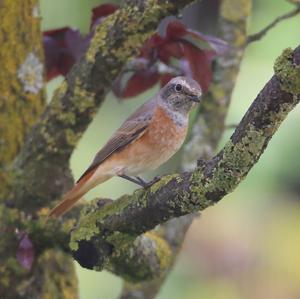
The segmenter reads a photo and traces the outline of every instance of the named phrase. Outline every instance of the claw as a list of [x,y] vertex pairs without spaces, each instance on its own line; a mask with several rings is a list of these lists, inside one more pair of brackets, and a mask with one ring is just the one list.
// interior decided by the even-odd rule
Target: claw
[[144,181],[143,179],[137,176],[133,177],[132,177],[125,175],[119,175],[119,177],[121,177],[134,183],[146,189],[150,187],[161,179],[159,176],[154,177],[154,179],[149,182]]

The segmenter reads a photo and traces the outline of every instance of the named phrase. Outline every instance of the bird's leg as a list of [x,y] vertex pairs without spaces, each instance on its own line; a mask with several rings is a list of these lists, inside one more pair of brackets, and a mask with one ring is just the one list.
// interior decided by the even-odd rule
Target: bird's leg
[[135,176],[135,178],[139,181],[142,186],[143,184],[143,187],[146,187],[148,183],[149,182],[147,182],[140,177],[139,176]]
[[136,184],[145,188],[145,187],[146,181],[145,183],[142,179],[129,176],[128,176],[124,174],[120,175],[118,175],[118,176],[127,180]]
[[145,182],[145,187],[143,188],[149,188],[150,187],[161,179],[161,177],[159,176],[155,176],[151,181],[147,182]]
[[123,175],[119,175],[119,177],[123,178],[132,182],[138,185],[143,187],[144,188],[148,188],[152,186],[155,183],[160,180],[160,177],[156,177],[152,180],[149,182],[144,181],[143,179],[137,176],[133,177],[122,174]]

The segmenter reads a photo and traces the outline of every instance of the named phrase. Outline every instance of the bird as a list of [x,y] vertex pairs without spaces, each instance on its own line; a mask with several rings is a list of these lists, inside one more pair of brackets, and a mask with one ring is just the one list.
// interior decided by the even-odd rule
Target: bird
[[157,179],[147,183],[141,178],[138,175],[148,170],[155,169],[165,162],[179,150],[185,139],[188,128],[189,113],[196,104],[200,103],[202,92],[200,85],[193,79],[189,77],[179,76],[172,79],[163,87],[159,90],[157,94],[148,100],[129,117],[124,122],[121,126],[112,136],[100,151],[96,155],[92,163],[82,175],[71,190],[64,195],[62,199],[49,213],[47,218],[56,218],[61,216],[73,207],[75,203],[85,195],[89,190],[115,176],[121,177],[137,184],[145,188],[151,186]]

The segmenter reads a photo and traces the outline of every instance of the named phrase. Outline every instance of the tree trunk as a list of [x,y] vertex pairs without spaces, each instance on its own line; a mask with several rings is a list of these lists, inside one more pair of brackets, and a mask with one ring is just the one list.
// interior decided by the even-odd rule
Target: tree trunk
[[43,110],[45,105],[43,55],[38,0],[24,0],[20,1],[2,0],[0,4],[0,43],[1,47],[0,54],[1,67],[0,72],[0,199],[0,232],[1,236],[0,245],[0,298],[10,299],[27,298],[66,298],[75,298],[77,293],[77,282],[72,259],[60,250],[45,251],[34,263],[31,271],[27,270],[20,265],[16,258],[17,249],[19,245],[19,234],[14,230],[23,228],[17,224],[25,217],[21,211],[7,207],[5,197],[10,178],[9,171],[10,164],[18,153],[23,143],[25,137],[36,121]]

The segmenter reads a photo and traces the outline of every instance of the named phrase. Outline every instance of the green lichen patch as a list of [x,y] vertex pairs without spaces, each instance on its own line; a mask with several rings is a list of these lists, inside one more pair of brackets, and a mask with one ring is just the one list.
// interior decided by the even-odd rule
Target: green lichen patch
[[[90,213],[82,213],[78,227],[72,231],[70,245],[71,250],[75,251],[79,249],[78,242],[84,240],[89,241],[93,237],[97,235],[101,235],[101,230],[102,224],[105,220],[105,218],[111,216],[109,215],[117,214],[123,210],[131,202],[124,195],[122,198],[94,211]],[[112,235],[112,240],[116,239]]]
[[66,136],[66,140],[69,145],[74,146],[76,145],[78,140],[78,136],[70,129],[66,129],[65,132]]
[[286,48],[283,52],[277,59],[274,66],[274,70],[279,79],[280,80],[282,89],[286,91],[295,95],[296,95],[300,94],[300,65],[295,65],[293,62],[293,55],[294,51],[290,48]]
[[248,17],[250,14],[252,6],[252,1],[250,0],[223,0],[221,6],[221,14],[223,17],[225,19],[232,22],[237,22]]
[[134,241],[136,237],[135,235],[132,235],[115,231],[106,238],[106,240],[116,248],[120,248],[123,246],[125,246],[130,243]]
[[171,263],[172,257],[172,252],[170,247],[166,241],[155,232],[151,231],[148,232],[144,235],[149,238],[155,242],[156,246],[156,254],[159,262],[160,268],[160,274],[167,270],[169,267]]
[[99,229],[94,221],[85,221],[84,225],[79,225],[79,227],[71,234],[71,238],[70,243],[69,245],[71,250],[74,251],[78,250],[79,247],[78,242],[82,240],[89,240],[94,236],[98,234],[100,230]]
[[118,246],[110,259],[110,261],[107,265],[107,269],[118,275],[121,275],[126,281],[137,282],[144,281],[158,277],[170,266],[171,260],[171,250],[166,241],[154,232],[147,232],[137,238],[133,241],[128,242],[128,240]]
[[156,193],[159,189],[167,184],[173,179],[179,179],[180,181],[180,178],[178,174],[170,174],[172,175],[168,175],[164,176],[157,182],[151,186],[150,191],[152,193]]

